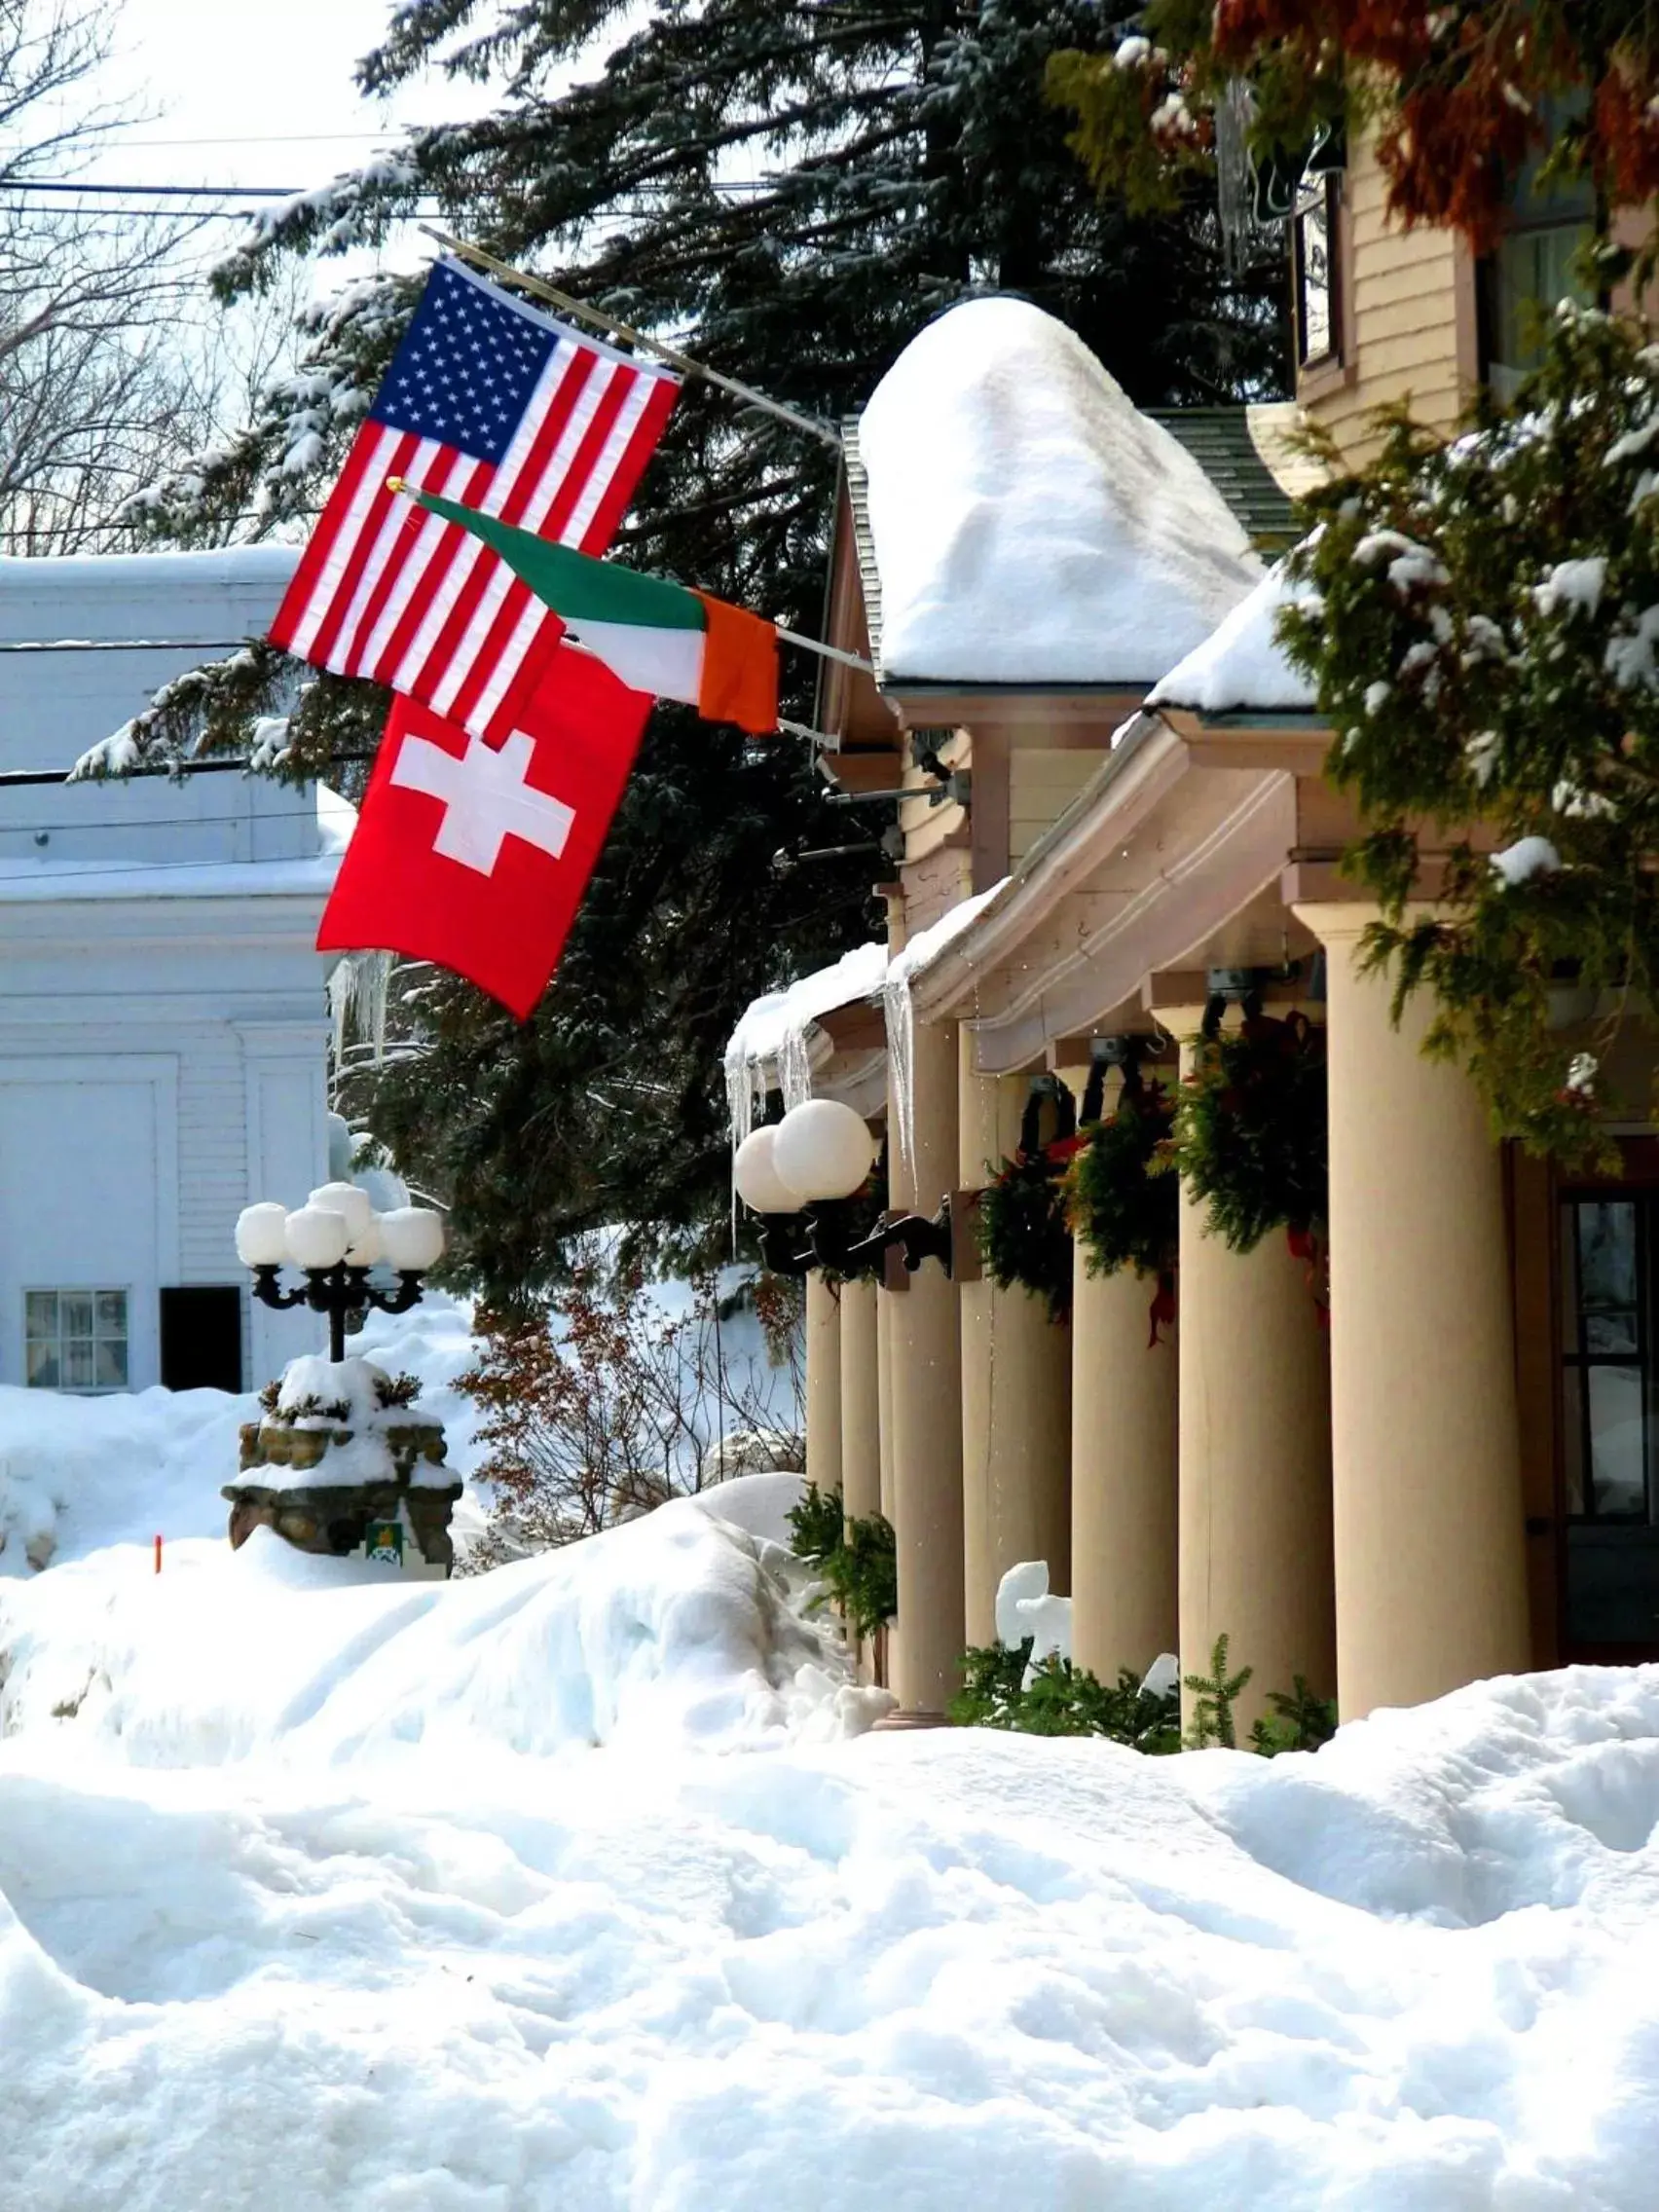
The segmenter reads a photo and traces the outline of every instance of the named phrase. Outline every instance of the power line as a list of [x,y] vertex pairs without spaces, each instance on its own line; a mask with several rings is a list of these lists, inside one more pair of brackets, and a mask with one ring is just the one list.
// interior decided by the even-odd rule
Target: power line
[[[142,778],[167,777],[181,779],[192,775],[236,772],[264,773],[252,760],[241,756],[226,757],[216,756],[199,760],[143,764],[105,778],[85,777],[78,781],[123,783]],[[27,769],[0,771],[0,789],[67,785],[73,780],[73,769]],[[335,753],[323,766],[328,770],[338,765],[370,763],[376,756],[370,753]]]

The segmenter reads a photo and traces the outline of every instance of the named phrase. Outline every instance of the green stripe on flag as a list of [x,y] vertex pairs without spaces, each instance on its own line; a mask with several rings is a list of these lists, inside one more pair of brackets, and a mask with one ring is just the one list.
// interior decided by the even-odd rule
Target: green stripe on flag
[[708,623],[698,595],[676,584],[593,558],[439,496],[407,486],[410,496],[432,512],[463,528],[495,549],[534,594],[568,623],[598,622],[659,629],[705,631]]

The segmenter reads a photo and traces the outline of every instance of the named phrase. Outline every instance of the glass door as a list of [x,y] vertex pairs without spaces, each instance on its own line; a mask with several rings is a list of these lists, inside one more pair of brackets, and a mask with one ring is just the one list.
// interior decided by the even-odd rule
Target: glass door
[[1655,1478],[1656,1416],[1652,1335],[1655,1198],[1639,1192],[1568,1198],[1562,1208],[1563,1364],[1565,1516],[1565,1638],[1567,1657],[1659,1655],[1659,1485]]

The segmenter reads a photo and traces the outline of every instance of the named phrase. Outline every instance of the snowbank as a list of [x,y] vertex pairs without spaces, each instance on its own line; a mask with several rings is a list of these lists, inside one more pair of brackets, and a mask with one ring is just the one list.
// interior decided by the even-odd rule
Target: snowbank
[[868,481],[869,523],[881,587],[881,661],[885,681],[1146,685],[1198,646],[1258,579],[1262,570],[1244,532],[1198,463],[1168,432],[1140,414],[1077,335],[1028,302],[991,297],[955,306],[913,340],[876,388],[861,419],[858,447]]
[[520,1758],[486,1773],[447,1757],[318,1776],[244,1765],[232,1776],[67,1767],[50,1755],[70,1731],[0,1747],[0,2202],[55,2212],[851,2212],[872,2201],[940,2212],[1650,2212],[1659,2144],[1658,1673],[1582,1672],[1497,1683],[1346,1731],[1320,1754],[1267,1762],[1220,1751],[1156,1762],[1105,1744],[962,1732],[881,1736],[735,1758],[605,1752],[568,1768]]
[[[201,1766],[263,1755],[328,1764],[423,1750],[471,1766],[489,1749],[538,1756],[602,1743],[727,1749],[867,1727],[890,1701],[853,1685],[844,1652],[827,1630],[797,1617],[790,1603],[793,1564],[773,1545],[690,1500],[678,1500],[640,1520],[566,1549],[451,1583],[420,1583],[297,1553],[264,1529],[233,1555],[222,1545],[181,1547],[159,1577],[125,1553],[65,1567],[0,1595],[0,1735],[55,1727],[138,1765]],[[777,1502],[752,1492],[723,1500],[729,1515],[773,1513]]]

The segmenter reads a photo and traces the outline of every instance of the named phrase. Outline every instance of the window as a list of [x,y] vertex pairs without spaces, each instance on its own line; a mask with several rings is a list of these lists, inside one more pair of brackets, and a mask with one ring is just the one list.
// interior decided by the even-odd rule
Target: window
[[[1511,400],[1525,373],[1537,363],[1544,319],[1562,299],[1594,306],[1597,297],[1579,278],[1578,257],[1594,232],[1594,191],[1588,182],[1562,183],[1543,191],[1537,183],[1542,157],[1534,155],[1520,172],[1510,199],[1506,234],[1480,270],[1479,293],[1483,377],[1500,402]],[[1565,119],[1565,110],[1546,104],[1546,122],[1554,132]]]
[[1564,1480],[1567,1531],[1567,1622],[1569,1644],[1659,1645],[1659,1493],[1654,1456],[1659,1445],[1652,1327],[1655,1247],[1659,1201],[1644,1193],[1574,1198],[1565,1202],[1562,1219]]
[[1341,171],[1331,170],[1307,176],[1298,192],[1292,222],[1297,354],[1299,367],[1309,368],[1339,362],[1342,357],[1338,252],[1342,185]]
[[29,1386],[90,1393],[127,1389],[129,1377],[128,1292],[123,1289],[34,1289],[25,1291],[25,1381]]

